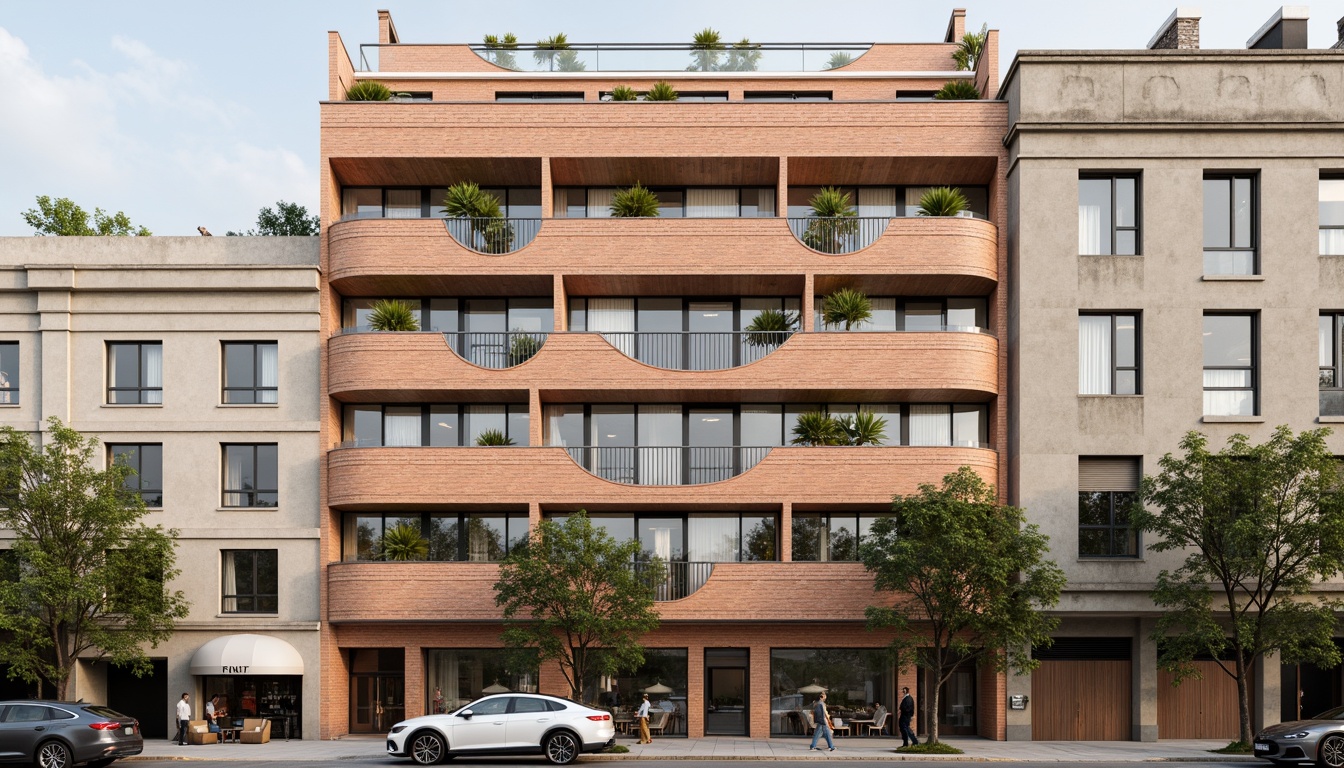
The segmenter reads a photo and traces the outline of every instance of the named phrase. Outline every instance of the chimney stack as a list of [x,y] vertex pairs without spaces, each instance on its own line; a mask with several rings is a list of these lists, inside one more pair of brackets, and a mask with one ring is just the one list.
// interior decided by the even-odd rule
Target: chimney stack
[[1201,15],[1199,7],[1177,7],[1161,26],[1157,32],[1150,40],[1147,47],[1152,50],[1165,49],[1199,50],[1199,26]]
[[1308,28],[1309,6],[1282,6],[1247,42],[1248,49],[1267,50],[1304,49],[1308,47]]

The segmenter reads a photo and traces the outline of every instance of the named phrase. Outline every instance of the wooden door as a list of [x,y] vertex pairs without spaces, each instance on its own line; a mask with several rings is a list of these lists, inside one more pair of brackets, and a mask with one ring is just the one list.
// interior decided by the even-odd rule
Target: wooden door
[[1032,689],[1030,705],[1032,714],[1032,739],[1038,741],[1062,740],[1083,741],[1131,740],[1131,660],[1043,660],[1032,674]]
[[[1164,739],[1202,739],[1235,740],[1239,734],[1239,712],[1236,681],[1221,669],[1215,660],[1193,662],[1202,674],[1202,679],[1187,679],[1178,686],[1172,687],[1173,674],[1159,670],[1158,681],[1158,736]],[[1250,704],[1254,709],[1254,696]]]

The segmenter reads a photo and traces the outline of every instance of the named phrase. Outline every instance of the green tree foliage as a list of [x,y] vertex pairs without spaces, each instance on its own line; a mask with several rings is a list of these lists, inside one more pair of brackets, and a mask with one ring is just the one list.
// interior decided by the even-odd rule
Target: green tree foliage
[[746,333],[745,340],[749,345],[757,347],[777,347],[789,338],[798,327],[799,318],[797,313],[773,309],[766,309],[759,312],[745,328]]
[[372,306],[369,318],[370,328],[375,331],[420,331],[420,326],[415,309],[409,302],[395,299],[378,299]]
[[824,187],[815,194],[809,202],[813,219],[809,221],[802,237],[804,244],[813,249],[825,253],[844,253],[849,239],[858,231],[857,210],[851,201],[849,193],[835,187]]
[[943,87],[934,93],[934,100],[977,100],[983,98],[978,89],[970,80],[954,80],[945,83]]
[[719,70],[725,46],[721,41],[720,32],[708,27],[694,34],[691,46],[692,63],[687,67],[688,71],[697,71],[704,72],[715,71]]
[[610,210],[612,217],[658,217],[660,214],[658,198],[655,194],[637,182],[633,187],[617,191],[613,196]]
[[319,234],[319,216],[309,215],[306,207],[296,203],[288,203],[282,200],[277,202],[275,209],[264,207],[260,210],[257,219],[257,228],[243,232],[227,231],[227,236],[314,236]]
[[872,304],[868,296],[861,291],[849,288],[842,288],[823,298],[822,322],[828,326],[844,326],[844,331],[851,331],[854,327],[870,320],[872,316]]
[[792,444],[808,446],[847,446],[882,445],[885,440],[886,419],[866,410],[862,410],[856,414],[837,417],[823,411],[813,411],[800,414],[794,426]]
[[536,336],[526,332],[519,331],[515,329],[511,338],[507,355],[507,365],[512,366],[518,365],[530,359],[538,353],[542,345],[542,340]]
[[987,38],[987,24],[983,24],[980,33],[965,33],[953,54],[957,70],[975,70],[982,55]]
[[136,227],[124,213],[119,211],[109,216],[102,208],[95,208],[92,226],[89,222],[89,214],[68,198],[59,198],[53,201],[49,196],[42,195],[36,198],[37,208],[24,211],[22,215],[28,225],[34,228],[38,236],[151,236],[151,232],[143,226]]
[[483,41],[487,49],[487,56],[488,60],[500,67],[512,70],[518,70],[515,51],[518,47],[517,37],[512,33],[506,33],[502,36],[490,35],[485,35]]
[[969,202],[960,189],[945,186],[930,188],[920,197],[918,212],[918,216],[938,217],[955,216],[969,208]]
[[744,38],[735,44],[728,50],[727,59],[722,67],[723,71],[756,71],[763,54],[759,44],[753,44],[748,38]]
[[383,84],[376,81],[362,80],[349,87],[346,93],[346,101],[389,101],[393,95],[389,88]]
[[171,636],[176,620],[186,617],[189,605],[182,593],[164,587],[181,572],[175,568],[176,531],[143,524],[145,509],[141,496],[126,487],[132,470],[119,462],[101,471],[93,467],[98,440],[87,439],[52,416],[40,450],[26,435],[6,426],[0,429],[0,526],[14,533],[9,578],[0,583],[0,655],[8,664],[10,677],[51,685],[58,700],[69,700],[69,677],[79,659],[103,659],[143,675],[153,668],[142,646],[156,647]]
[[[1047,644],[1058,620],[1040,612],[1056,604],[1065,581],[1064,573],[1048,559],[1048,540],[1035,525],[1026,524],[1023,509],[998,504],[994,489],[969,467],[962,467],[944,478],[940,488],[924,483],[916,495],[893,497],[893,517],[877,519],[860,546],[860,559],[875,578],[875,591],[893,601],[866,609],[869,629],[895,631],[891,649],[904,669],[912,663],[925,671],[929,681],[929,711],[938,711],[938,692],[957,670],[969,664],[1025,673],[1037,666],[1030,653],[1031,646]],[[937,720],[928,723],[930,744],[939,741]]]
[[1186,556],[1179,569],[1160,572],[1152,599],[1163,612],[1153,636],[1160,641],[1159,666],[1174,673],[1177,682],[1197,674],[1192,661],[1199,653],[1232,660],[1218,665],[1237,682],[1240,711],[1240,740],[1249,743],[1252,738],[1248,690],[1254,669],[1265,653],[1278,652],[1284,662],[1334,667],[1341,659],[1333,640],[1340,601],[1308,599],[1314,586],[1344,570],[1344,490],[1337,461],[1325,444],[1328,428],[1294,434],[1285,426],[1279,426],[1267,442],[1253,446],[1245,435],[1233,435],[1218,453],[1210,452],[1205,435],[1189,431],[1180,443],[1181,456],[1164,455],[1158,475],[1144,477],[1132,518],[1135,528],[1157,534],[1151,552],[1182,551]]
[[652,85],[645,95],[645,101],[678,101],[679,95],[675,88],[669,83],[665,81],[658,81]]
[[586,64],[578,58],[578,53],[570,48],[567,37],[564,33],[559,33],[550,37],[538,41],[533,54],[534,58],[538,63],[546,66],[549,71],[573,72],[586,70]]
[[824,69],[829,70],[841,68],[853,62],[854,58],[852,54],[842,51],[838,51],[831,54]]
[[471,243],[463,243],[486,253],[505,253],[509,251],[515,238],[514,228],[504,217],[500,200],[493,194],[483,191],[476,182],[463,181],[454,184],[448,188],[443,201],[443,208],[449,217],[470,219]]
[[654,605],[654,585],[665,581],[666,567],[657,557],[646,559],[638,540],[618,542],[602,528],[594,527],[582,509],[562,522],[542,521],[525,546],[514,548],[502,562],[498,581],[494,584],[496,604],[502,608],[505,624],[502,638],[506,647],[520,654],[535,652],[542,662],[556,661],[570,687],[572,700],[580,700],[585,684],[602,675],[634,670],[644,662],[640,636],[657,628],[659,621]]

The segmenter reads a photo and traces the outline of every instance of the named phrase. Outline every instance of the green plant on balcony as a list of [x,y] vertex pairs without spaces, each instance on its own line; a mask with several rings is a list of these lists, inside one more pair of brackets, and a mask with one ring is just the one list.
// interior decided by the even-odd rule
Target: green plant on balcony
[[611,100],[621,102],[638,100],[638,94],[634,89],[626,85],[618,85],[613,88],[611,92]]
[[375,331],[420,331],[420,325],[415,308],[409,302],[392,299],[381,299],[374,302],[369,317],[370,328]]
[[514,366],[533,358],[541,348],[542,342],[534,336],[526,333],[514,331],[517,335],[512,336],[508,353],[508,366]]
[[708,27],[694,34],[691,46],[692,64],[687,67],[688,71],[696,71],[703,72],[716,71],[720,68],[724,47],[718,31]]
[[829,70],[837,69],[845,66],[853,62],[854,58],[852,54],[845,52],[838,51],[831,54],[824,68],[824,69]]
[[732,45],[727,54],[727,59],[722,68],[725,71],[756,71],[762,56],[761,46],[751,42],[747,37]]
[[803,243],[812,249],[825,253],[841,253],[846,251],[847,241],[858,231],[857,210],[851,203],[850,194],[835,187],[824,187],[815,194],[809,202],[813,220],[808,222],[802,236]]
[[478,183],[465,181],[456,183],[448,188],[443,201],[443,209],[449,217],[469,220],[471,232],[483,253],[506,253],[511,249],[515,235],[512,225],[504,218],[499,199],[493,195],[480,189]]
[[383,535],[380,548],[381,558],[388,561],[407,561],[424,560],[428,556],[429,548],[429,541],[424,538],[416,526],[403,523],[386,530]]
[[746,334],[745,339],[748,344],[755,347],[776,347],[783,343],[798,326],[798,314],[774,309],[764,309],[745,328]]
[[866,410],[861,410],[856,414],[843,417],[838,420],[841,430],[845,433],[847,440],[846,444],[855,446],[870,445],[882,445],[887,437],[885,431],[887,424],[886,419]]
[[515,53],[518,46],[517,37],[512,33],[507,33],[501,36],[491,35],[485,35],[483,40],[487,50],[487,59],[498,66],[512,70],[518,70]]
[[576,72],[586,70],[586,64],[578,58],[578,53],[570,48],[565,33],[559,33],[550,37],[538,41],[533,56],[538,63],[546,66],[549,71]]
[[959,188],[955,188],[943,186],[932,188],[923,193],[920,199],[918,211],[919,216],[941,217],[956,216],[969,208],[969,202]]
[[987,38],[987,24],[983,24],[980,33],[966,33],[958,43],[957,50],[952,54],[957,70],[970,71],[975,70],[984,50]]
[[861,291],[842,287],[824,298],[823,323],[828,326],[844,326],[844,331],[850,331],[854,327],[870,320],[872,316],[872,304],[868,296]]
[[660,215],[658,198],[654,193],[637,182],[632,186],[626,189],[619,190],[613,195],[610,210],[612,217],[629,218],[656,217]]
[[955,80],[948,82],[940,89],[934,93],[934,99],[941,100],[977,100],[982,98],[978,88],[969,80]]
[[505,435],[503,431],[492,429],[481,432],[476,439],[476,445],[488,447],[497,446],[512,446],[516,444],[513,439]]
[[825,411],[812,411],[799,414],[792,431],[794,436],[791,442],[793,445],[808,446],[828,446],[843,445],[847,443],[848,438],[839,421]]
[[346,90],[346,101],[388,101],[392,99],[393,95],[389,88],[381,83],[369,80],[364,80],[356,83]]
[[645,96],[645,101],[660,101],[665,102],[678,100],[679,96],[675,88],[669,83],[665,81],[658,81],[649,89]]

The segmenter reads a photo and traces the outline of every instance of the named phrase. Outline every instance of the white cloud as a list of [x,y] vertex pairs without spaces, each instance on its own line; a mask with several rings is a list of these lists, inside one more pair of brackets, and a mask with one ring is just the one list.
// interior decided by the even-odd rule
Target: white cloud
[[157,55],[146,43],[123,36],[110,37],[108,45],[117,55],[112,67],[99,70],[77,59],[61,74],[48,62],[37,61],[23,40],[0,26],[0,87],[7,96],[7,116],[0,123],[0,162],[7,180],[0,188],[0,235],[31,234],[17,214],[41,194],[69,197],[90,211],[94,207],[122,211],[159,234],[192,234],[201,223],[218,233],[252,224],[259,208],[284,199],[312,205],[318,188],[316,170],[288,148],[266,145],[265,129],[243,107],[208,91],[204,81],[190,64]]

